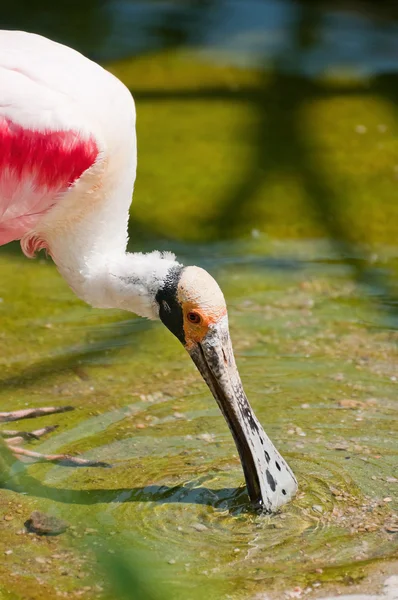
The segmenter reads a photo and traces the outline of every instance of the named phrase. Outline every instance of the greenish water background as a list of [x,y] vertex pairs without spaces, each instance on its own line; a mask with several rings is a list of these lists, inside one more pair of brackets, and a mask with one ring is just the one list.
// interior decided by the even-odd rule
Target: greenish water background
[[[250,12],[213,1],[207,13],[193,2],[188,8],[164,3],[83,3],[59,3],[55,12],[45,1],[31,7],[20,2],[3,11],[3,25],[41,31],[78,47],[104,63],[133,90],[138,112],[139,170],[131,216],[131,250],[171,249],[187,264],[199,264],[216,276],[227,298],[236,357],[246,392],[264,427],[298,475],[300,495],[276,517],[261,517],[248,512],[241,468],[231,436],[215,404],[180,345],[162,326],[120,312],[94,310],[77,300],[45,257],[28,262],[15,244],[1,248],[0,404],[3,410],[33,406],[73,404],[75,412],[35,420],[35,427],[58,423],[59,430],[31,448],[44,452],[76,452],[113,463],[112,470],[74,469],[44,465],[29,465],[26,495],[9,480],[0,495],[1,522],[0,554],[12,550],[0,564],[0,598],[17,599],[59,595],[114,598],[107,569],[117,569],[119,550],[132,565],[149,556],[139,569],[161,597],[243,599],[314,583],[346,585],[365,577],[371,567],[397,557],[397,448],[397,200],[397,81],[394,54],[395,12],[367,14],[327,10],[320,4],[257,3],[263,10],[255,28]],[[34,508],[68,519],[76,528],[57,538],[42,540],[18,533]],[[96,551],[104,549],[105,567],[97,564]]]

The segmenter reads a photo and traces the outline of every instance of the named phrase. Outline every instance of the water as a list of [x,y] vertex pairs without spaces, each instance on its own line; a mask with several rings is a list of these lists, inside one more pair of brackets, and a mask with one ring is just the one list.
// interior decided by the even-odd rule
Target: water
[[[81,470],[39,464],[28,469],[43,484],[33,497],[22,498],[24,515],[34,507],[74,521],[81,536],[87,526],[112,532],[111,542],[127,549],[138,545],[152,552],[177,597],[185,597],[199,586],[208,586],[215,598],[252,598],[256,592],[293,585],[354,579],[374,561],[395,556],[398,538],[387,531],[396,509],[396,419],[397,378],[396,333],[378,328],[379,317],[357,290],[344,264],[325,264],[325,249],[321,245],[297,243],[295,257],[307,255],[295,269],[271,263],[264,268],[241,256],[230,255],[228,245],[212,248],[206,267],[216,274],[228,298],[232,337],[245,389],[262,424],[297,474],[301,492],[278,516],[264,517],[249,513],[239,460],[225,422],[182,348],[162,327],[120,314],[90,310],[69,294],[50,264],[2,256],[0,268],[5,275],[13,269],[1,306],[6,320],[20,316],[7,334],[6,346],[15,350],[2,353],[2,408],[72,403],[77,412],[38,419],[35,426],[58,422],[61,429],[34,447],[41,452],[81,451],[85,457],[109,461],[115,466],[110,470]],[[59,589],[52,570],[43,578]],[[321,261],[309,260],[317,251]],[[21,519],[10,525],[20,529]],[[24,551],[16,546],[16,558]],[[32,319],[30,302],[36,307]],[[187,255],[196,251],[190,245]]]
[[[257,3],[277,44],[257,44],[252,12],[242,17],[242,3],[216,3],[205,41],[186,40],[179,50],[166,50],[163,34],[148,38],[145,22],[153,33],[155,3],[103,3],[100,11],[90,1],[82,4],[80,15],[61,2],[56,9],[70,17],[63,20],[47,7],[47,20],[9,8],[12,18],[37,30],[44,27],[104,61],[133,91],[137,102],[140,161],[131,222],[131,250],[170,249],[186,264],[200,264],[217,278],[227,297],[233,343],[245,390],[262,425],[299,477],[299,495],[276,516],[260,516],[249,510],[240,463],[229,431],[213,399],[178,341],[163,326],[121,312],[92,310],[73,296],[49,260],[27,261],[14,244],[0,250],[0,405],[2,409],[72,404],[76,411],[26,422],[26,429],[59,423],[59,430],[28,447],[41,452],[81,452],[84,457],[111,462],[113,469],[76,469],[44,464],[29,466],[28,494],[10,487],[0,493],[0,556],[0,599],[87,596],[116,597],[97,561],[97,549],[147,556],[146,577],[172,598],[253,600],[266,593],[279,597],[296,586],[334,586],[339,592],[397,556],[397,345],[396,278],[398,266],[396,180],[397,132],[396,97],[395,62],[391,60],[393,20],[386,29],[368,15],[328,12],[316,31],[342,30],[342,21],[356,25],[356,53],[329,43],[333,66],[355,65],[354,74],[331,69],[327,77],[307,77],[324,72],[325,46],[320,42],[307,51],[294,46],[299,4]],[[64,518],[75,528],[56,538],[41,539],[19,532],[34,508]],[[236,50],[249,29],[251,43],[243,43],[238,67],[222,62],[229,44]],[[262,74],[240,65],[258,65],[260,53],[262,64],[282,67]],[[129,59],[149,43],[157,54]],[[371,48],[380,35],[385,41],[386,55]],[[87,16],[87,30],[71,26],[81,14]],[[143,28],[142,40],[128,35],[129,25]],[[229,7],[231,19],[221,28],[220,16]],[[292,75],[291,47],[300,54]],[[192,42],[212,54],[192,54]]]
[[[286,0],[213,0],[201,5],[194,2],[185,6],[173,1],[164,2],[121,0],[85,0],[75,7],[65,0],[54,5],[44,0],[38,0],[33,7],[15,1],[2,9],[1,26],[7,28],[20,28],[40,32],[48,36],[52,36],[89,54],[96,60],[104,62],[151,51],[175,44],[186,44],[200,50],[213,61],[222,59],[245,67],[272,64],[281,53],[290,54],[290,66],[306,73],[317,74],[332,70],[341,70],[364,75],[396,71],[397,33],[395,8],[378,13],[377,7],[353,10],[320,3],[312,7]],[[298,57],[295,42],[295,30],[297,23],[302,23],[303,53]]]

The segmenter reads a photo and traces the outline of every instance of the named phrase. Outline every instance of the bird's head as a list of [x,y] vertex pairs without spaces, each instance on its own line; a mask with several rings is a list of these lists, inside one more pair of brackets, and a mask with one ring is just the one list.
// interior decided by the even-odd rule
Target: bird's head
[[166,326],[182,343],[209,387],[225,418],[233,435],[241,460],[251,501],[256,505],[268,511],[274,511],[289,500],[296,493],[297,483],[290,469],[268,438],[254,414],[244,392],[236,365],[229,333],[226,303],[222,291],[211,275],[201,268],[193,266],[185,267],[177,265],[170,269],[162,287],[157,293],[156,300],[159,307],[159,317]]
[[169,271],[164,287],[159,291],[156,298],[159,305],[159,316],[168,329],[182,342],[186,349],[190,351],[201,342],[206,336],[227,314],[226,303],[222,292],[218,285],[211,275],[201,268],[193,266],[185,267],[178,266]]

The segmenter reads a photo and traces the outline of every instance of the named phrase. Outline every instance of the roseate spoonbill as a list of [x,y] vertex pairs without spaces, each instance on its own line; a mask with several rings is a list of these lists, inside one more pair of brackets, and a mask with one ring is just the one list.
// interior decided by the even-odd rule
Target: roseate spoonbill
[[[206,271],[195,266],[183,267],[171,253],[154,252],[147,254],[126,252],[128,218],[136,170],[135,109],[131,93],[117,78],[76,51],[37,35],[18,31],[0,31],[0,245],[19,239],[25,256],[33,257],[38,250],[46,249],[63,277],[78,297],[95,307],[123,309],[151,319],[160,319],[185,347],[214,396],[230,428],[240,456],[250,498],[253,504],[271,512],[288,501],[297,491],[297,482],[292,472],[265,433],[246,398],[236,366],[229,333],[225,300],[217,283]],[[43,456],[15,446],[20,432],[3,433],[14,453],[55,461],[66,456]],[[1,421],[66,410],[62,407],[0,414]],[[45,428],[30,434],[39,437],[49,430]],[[91,464],[83,459],[70,458],[76,464]]]

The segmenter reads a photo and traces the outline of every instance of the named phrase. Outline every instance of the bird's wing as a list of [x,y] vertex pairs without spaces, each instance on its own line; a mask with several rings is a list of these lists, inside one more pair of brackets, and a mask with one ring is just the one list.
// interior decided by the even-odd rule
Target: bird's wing
[[[67,190],[99,157],[106,159],[109,178],[113,183],[113,193],[110,199],[115,205],[114,210],[126,220],[135,176],[136,158],[134,105],[131,95],[122,83],[101,67],[71,49],[36,35],[12,31],[0,31],[0,244],[20,237],[33,227],[38,217],[56,202],[62,202]],[[124,194],[115,193],[119,184]],[[75,208],[69,202],[68,211]]]

